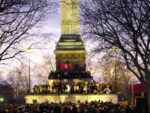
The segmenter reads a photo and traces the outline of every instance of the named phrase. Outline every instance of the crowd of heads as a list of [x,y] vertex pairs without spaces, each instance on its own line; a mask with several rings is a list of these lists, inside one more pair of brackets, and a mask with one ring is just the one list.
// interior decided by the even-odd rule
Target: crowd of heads
[[64,71],[59,70],[55,71],[51,71],[48,78],[51,79],[66,79],[79,78],[91,78],[91,75],[89,71]]
[[112,86],[107,84],[108,85],[104,84],[101,84],[93,82],[75,82],[77,83],[72,82],[68,83],[70,82],[58,81],[60,82],[53,82],[53,84],[49,85],[35,85],[33,89],[33,93],[36,94],[108,94],[113,93]]
[[110,102],[104,102],[106,103],[99,101],[87,102],[82,102],[78,101],[77,103],[70,102],[60,103],[51,103],[35,104],[29,105],[15,106],[11,106],[3,108],[1,106],[0,111],[2,113],[146,113],[144,109],[139,109],[141,108],[135,109],[137,108],[133,109],[132,110],[130,106],[122,106],[119,104],[114,104]]

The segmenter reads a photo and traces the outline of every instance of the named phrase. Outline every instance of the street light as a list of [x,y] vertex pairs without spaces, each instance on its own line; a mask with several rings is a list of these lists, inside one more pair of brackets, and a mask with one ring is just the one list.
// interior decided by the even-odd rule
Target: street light
[[0,102],[1,104],[4,100],[4,98],[2,97],[0,97]]
[[[115,57],[114,64],[114,68],[115,80],[115,87],[114,85],[115,92],[117,88],[116,84],[117,86],[117,82],[116,69],[116,59]],[[119,51],[119,48],[115,47],[114,48],[113,46],[112,51],[116,53]]]
[[28,74],[29,78],[29,84],[28,89],[30,94],[31,90],[31,79],[30,66],[30,53],[32,52],[32,48],[30,47],[24,50],[29,53],[29,57],[28,55],[29,59],[29,65],[28,69],[29,67],[28,71],[29,70]]

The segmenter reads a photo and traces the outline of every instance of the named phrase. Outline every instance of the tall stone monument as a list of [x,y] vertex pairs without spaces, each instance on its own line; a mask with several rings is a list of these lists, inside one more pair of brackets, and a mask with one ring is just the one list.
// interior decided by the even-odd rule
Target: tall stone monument
[[56,56],[56,71],[60,71],[67,72],[67,71],[74,72],[81,72],[86,71],[85,58],[86,52],[84,44],[80,37],[80,15],[79,0],[62,0],[61,5],[62,6],[61,9],[61,35],[60,39],[57,43],[55,52]]
[[[27,104],[32,104],[37,103],[39,104],[47,102],[49,103],[53,102],[54,103],[65,102],[69,101],[77,103],[78,101],[83,102],[87,101],[89,102],[97,100],[97,101],[100,100],[104,102],[108,102],[112,101],[113,103],[117,103],[117,96],[112,94],[100,94],[100,90],[96,89],[97,86],[98,88],[98,84],[94,83],[88,71],[86,71],[85,58],[86,52],[84,44],[80,36],[80,17],[79,0],[62,0],[61,5],[62,16],[61,25],[61,36],[58,42],[57,43],[55,51],[56,57],[56,70],[50,73],[49,77],[48,84],[44,85],[38,85],[34,87],[34,93],[25,97],[25,100]],[[94,93],[96,90],[97,94]],[[100,84],[99,87],[100,89]]]

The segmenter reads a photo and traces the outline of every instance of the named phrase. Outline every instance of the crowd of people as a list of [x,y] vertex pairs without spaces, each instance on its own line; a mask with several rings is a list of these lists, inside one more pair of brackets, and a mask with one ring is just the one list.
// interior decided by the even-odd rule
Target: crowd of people
[[91,75],[89,71],[63,71],[59,70],[61,71],[57,70],[59,71],[51,71],[48,78],[51,79],[66,79],[79,78],[91,78]]
[[54,82],[53,84],[49,85],[35,85],[33,89],[33,93],[36,94],[101,94],[99,93],[104,94],[108,94],[113,93],[113,89],[112,91],[113,88],[109,85],[101,84],[93,82],[78,82],[76,83],[72,82],[68,83],[70,82],[58,81],[60,82]]
[[60,103],[50,103],[36,104],[30,105],[14,106],[0,107],[0,113],[146,113],[146,111],[144,109],[140,108],[136,109],[138,108],[131,109],[131,107],[129,106],[122,106],[119,104],[114,104],[110,102],[104,102],[106,103],[99,101],[87,102],[87,101],[83,103],[83,102],[78,101],[77,103],[70,102]]

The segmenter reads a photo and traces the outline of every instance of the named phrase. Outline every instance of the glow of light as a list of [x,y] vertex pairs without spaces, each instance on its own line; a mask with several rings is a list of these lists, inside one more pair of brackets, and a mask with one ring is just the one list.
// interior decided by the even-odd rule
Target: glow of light
[[26,48],[25,51],[29,53],[33,52],[32,51],[32,48],[30,47],[28,48]]
[[1,97],[0,100],[0,102],[3,102],[4,100],[5,99]]

